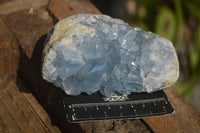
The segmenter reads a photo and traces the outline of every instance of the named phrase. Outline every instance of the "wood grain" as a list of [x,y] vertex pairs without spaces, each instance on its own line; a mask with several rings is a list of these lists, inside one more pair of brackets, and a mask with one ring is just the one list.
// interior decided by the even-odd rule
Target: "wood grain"
[[80,125],[84,133],[137,133],[151,133],[151,131],[146,127],[145,126],[140,120],[136,120],[137,119],[133,120],[108,120],[104,121],[88,122],[80,123]]
[[166,95],[167,95],[170,102],[174,108],[176,112],[170,115],[161,116],[149,118],[146,118],[144,119],[146,123],[150,126],[155,133],[161,133],[159,132],[166,133],[181,133],[185,132],[190,133],[199,133],[200,131],[200,115],[190,104],[185,101],[177,91],[172,88],[174,87],[169,87],[171,88],[166,88],[165,91]]
[[46,6],[47,6],[47,5],[49,1],[50,0],[1,0],[0,3],[0,15],[5,15],[9,14],[23,10],[29,10],[31,7],[33,11],[41,7]]
[[19,76],[18,78],[18,86],[21,92],[26,99],[29,104],[33,110],[34,112],[37,116],[47,128],[50,132],[55,133],[60,133],[60,131],[57,126],[52,126],[52,122],[48,114],[47,113],[37,100],[26,86],[20,78]]
[[[60,133],[59,129],[55,127],[54,128],[51,124],[50,118],[49,118],[46,113],[38,103],[35,99],[34,103],[34,107],[32,103],[33,101],[33,97],[31,93],[30,94],[26,93],[28,92],[24,87],[23,91],[26,91],[21,93],[22,89],[21,91],[16,84],[16,76],[13,74],[9,74],[3,78],[3,83],[1,79],[0,86],[0,106],[1,104],[0,113],[0,130],[11,132],[17,132],[38,133]],[[41,113],[37,112],[42,112],[42,115]]]
[[51,0],[48,7],[49,9],[55,17],[59,20],[75,14],[82,13],[82,14],[86,13],[87,14],[100,14],[100,11],[92,4],[91,4],[89,0]]
[[27,11],[18,12],[2,18],[5,23],[10,29],[12,31],[19,42],[24,51],[29,58],[31,58],[32,54],[33,51],[36,44],[40,37],[41,37],[49,32],[53,25],[53,19],[50,17],[48,12],[44,9],[38,9],[40,10],[36,10],[33,14],[31,14]]
[[[18,125],[19,125],[20,129],[24,131],[25,132],[36,133],[41,130],[41,132],[45,130],[43,126],[40,123],[40,122],[35,116],[31,109],[28,105],[27,102],[22,95],[16,88],[15,83],[14,85],[12,81],[10,82],[2,85],[0,91],[1,98],[3,103],[6,107],[7,109],[15,120]],[[2,113],[1,115],[3,115]]]
[[18,68],[19,53],[19,50],[17,42],[14,37],[12,33],[10,31],[6,25],[2,20],[0,17],[0,78],[7,74],[11,72],[16,72]]
[[23,131],[16,122],[14,118],[13,118],[11,113],[9,112],[7,108],[2,101],[2,99],[0,99],[0,107],[1,105],[0,112],[0,131],[1,133],[6,132],[12,133],[16,132],[20,132],[19,133]]

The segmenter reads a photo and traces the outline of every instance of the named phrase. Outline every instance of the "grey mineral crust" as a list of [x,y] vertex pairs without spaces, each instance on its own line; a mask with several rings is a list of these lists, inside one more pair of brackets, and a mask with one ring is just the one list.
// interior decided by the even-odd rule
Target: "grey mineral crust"
[[151,32],[145,32],[138,28],[134,28],[125,23],[121,20],[112,18],[108,16],[104,15],[78,14],[62,20],[57,23],[47,37],[43,54],[44,54],[42,70],[43,78],[48,81],[61,88],[69,95],[77,95],[84,91],[88,94],[91,94],[97,91],[100,91],[102,95],[109,97],[115,94],[129,94],[132,92],[150,92],[162,89],[172,85],[177,80],[179,73],[179,64],[175,50],[171,42]]

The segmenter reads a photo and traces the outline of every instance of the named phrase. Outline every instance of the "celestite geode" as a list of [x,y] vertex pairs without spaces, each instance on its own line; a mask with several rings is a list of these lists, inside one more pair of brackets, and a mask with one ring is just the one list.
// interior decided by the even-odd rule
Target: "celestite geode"
[[121,20],[112,18],[108,16],[104,15],[78,14],[62,20],[57,23],[48,35],[45,44],[42,70],[43,78],[48,81],[61,88],[69,95],[77,95],[84,91],[88,94],[91,94],[97,91],[100,91],[102,95],[109,97],[113,94],[129,94],[132,92],[152,92],[172,85],[177,80],[179,73],[179,64],[175,50],[171,42],[153,33],[143,31],[139,28],[134,28],[125,23]]

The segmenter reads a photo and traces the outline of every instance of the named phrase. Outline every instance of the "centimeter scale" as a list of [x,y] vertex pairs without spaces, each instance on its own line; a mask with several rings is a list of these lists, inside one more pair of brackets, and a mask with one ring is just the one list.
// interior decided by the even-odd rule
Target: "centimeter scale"
[[104,97],[98,92],[91,95],[86,95],[88,94],[83,93],[77,96],[70,96],[63,93],[64,97],[63,100],[66,112],[66,116],[69,121],[71,122],[75,122],[92,121],[99,120],[120,119],[128,119],[139,118],[155,116],[169,114],[173,113],[174,111],[165,94],[162,89],[161,90],[150,93],[144,93],[146,92],[138,93],[132,93],[129,95],[125,95],[113,96],[110,98],[106,98]]

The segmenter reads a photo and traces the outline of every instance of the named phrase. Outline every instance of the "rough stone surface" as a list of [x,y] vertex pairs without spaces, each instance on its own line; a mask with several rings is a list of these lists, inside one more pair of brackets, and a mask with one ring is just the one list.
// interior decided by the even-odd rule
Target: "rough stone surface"
[[179,73],[179,68],[177,56],[173,46],[171,42],[151,32],[145,32],[138,28],[134,28],[125,23],[121,20],[112,18],[108,16],[102,15],[78,14],[62,20],[56,24],[49,34],[45,43],[42,71],[44,79],[63,89],[68,95],[77,95],[83,92],[90,94],[99,91],[105,96],[109,97],[115,94],[129,94],[132,92],[152,92],[172,85],[177,80]]

